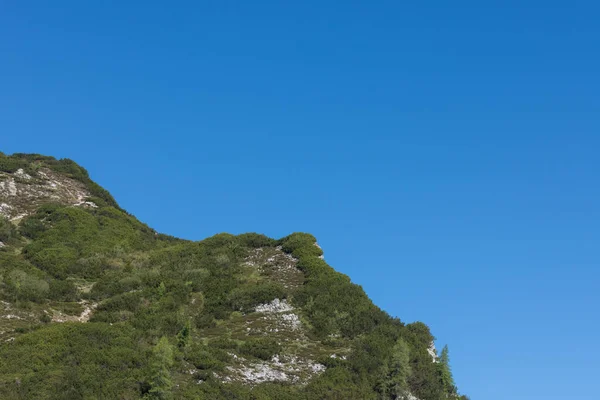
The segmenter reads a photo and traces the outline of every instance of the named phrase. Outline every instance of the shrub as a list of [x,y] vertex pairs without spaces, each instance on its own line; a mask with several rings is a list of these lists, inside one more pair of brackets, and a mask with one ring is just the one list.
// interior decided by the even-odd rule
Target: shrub
[[264,360],[269,360],[275,355],[279,354],[282,350],[281,344],[280,346],[276,340],[266,338],[258,338],[254,339],[251,339],[245,342],[239,347],[239,351],[243,354],[255,357]]
[[224,361],[228,361],[229,357],[225,351],[224,351],[193,342],[186,350],[184,358],[191,363],[197,368],[203,370],[221,371],[224,367]]
[[55,247],[43,248],[33,254],[30,259],[35,265],[57,278],[64,279],[67,277],[67,272],[69,269],[75,262],[77,258],[77,254],[74,249],[59,245]]
[[78,296],[78,292],[77,288],[71,281],[65,280],[58,280],[54,279],[50,280],[48,298],[52,300],[72,302],[77,300]]
[[17,233],[16,229],[12,223],[5,218],[1,216],[0,217],[0,241],[6,243],[8,242],[15,237]]
[[277,241],[262,234],[254,233],[246,233],[237,236],[237,238],[242,245],[251,248],[272,247],[276,245]]
[[0,156],[0,171],[10,173],[15,173],[18,169],[23,168],[27,168],[28,162],[23,160],[2,154]]
[[288,296],[284,288],[279,284],[268,282],[261,282],[251,286],[243,286],[235,289],[230,293],[229,298],[230,305],[233,309],[248,312],[253,310],[257,305],[269,302],[277,298],[282,299]]
[[201,290],[203,281],[210,275],[210,270],[203,268],[196,269],[190,270],[185,272],[184,278],[187,282],[191,282],[192,291],[196,292]]
[[202,329],[212,328],[216,326],[216,322],[214,317],[210,314],[204,313],[205,314],[201,314],[194,317],[194,324],[197,328]]
[[52,318],[46,313],[42,313],[39,318],[39,321],[44,324],[49,324],[52,320]]
[[106,311],[111,312],[118,311],[122,311],[122,310],[135,312],[139,308],[142,295],[140,292],[135,292],[131,293],[126,293],[114,296],[104,301],[98,306],[97,311]]
[[24,236],[33,239],[37,237],[47,229],[44,223],[38,219],[34,218],[25,218],[21,223],[19,227],[19,232]]
[[6,278],[6,283],[14,295],[17,300],[41,301],[45,298],[49,291],[49,284],[44,280],[40,279],[21,270],[17,269],[11,271]]

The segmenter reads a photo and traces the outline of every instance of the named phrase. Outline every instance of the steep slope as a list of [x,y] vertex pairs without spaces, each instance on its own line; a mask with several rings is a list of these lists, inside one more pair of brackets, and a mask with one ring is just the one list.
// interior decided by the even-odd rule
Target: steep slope
[[428,327],[421,323],[405,324],[374,306],[361,288],[333,269],[322,258],[323,252],[312,235],[299,232],[278,240],[254,233],[239,235],[220,234],[196,243],[159,234],[119,208],[113,197],[91,180],[85,170],[71,161],[36,155],[0,156],[0,399],[136,399],[140,398],[215,399],[407,399],[435,400],[459,398],[445,355],[438,359]]

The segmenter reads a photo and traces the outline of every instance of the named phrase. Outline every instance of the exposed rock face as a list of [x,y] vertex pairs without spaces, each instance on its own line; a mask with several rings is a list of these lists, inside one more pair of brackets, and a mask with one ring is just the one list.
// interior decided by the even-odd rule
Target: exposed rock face
[[304,283],[304,274],[296,267],[298,260],[283,251],[281,247],[276,248],[259,248],[254,250],[247,258],[244,265],[250,267],[257,268],[260,273],[269,273],[272,280],[280,284],[287,289],[293,289],[298,288]]
[[256,307],[256,312],[270,314],[265,319],[273,321],[281,329],[297,330],[301,328],[301,322],[297,314],[293,313],[294,308],[285,300],[274,299],[271,303],[263,304]]
[[438,362],[438,357],[436,348],[434,342],[431,342],[430,346],[428,347],[427,351],[432,358],[433,362],[436,363]]
[[[316,241],[314,245],[322,251],[322,250],[321,246],[317,243],[316,244]],[[324,260],[324,255],[320,255],[322,256],[319,256],[319,258]]]
[[86,200],[90,195],[84,184],[43,167],[33,177],[20,169],[13,173],[0,172],[0,214],[12,221],[17,221],[35,212],[40,205],[50,202],[58,202],[64,204],[71,205],[95,207],[95,204]]
[[258,305],[255,310],[256,312],[271,313],[275,313],[291,311],[294,310],[292,306],[288,304],[286,299],[280,301],[279,299],[275,299],[270,303]]
[[243,364],[238,367],[228,367],[227,369],[231,374],[223,378],[224,382],[235,380],[251,384],[257,384],[265,382],[278,382],[299,383],[325,371],[325,366],[310,360],[303,359],[293,356],[289,356],[281,357],[277,355],[267,362],[263,362],[246,364],[244,358],[240,357],[235,358]]

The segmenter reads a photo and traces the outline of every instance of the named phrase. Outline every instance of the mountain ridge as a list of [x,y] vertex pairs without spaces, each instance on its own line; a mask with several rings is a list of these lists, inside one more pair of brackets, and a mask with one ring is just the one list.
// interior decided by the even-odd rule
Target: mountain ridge
[[[429,328],[422,323],[405,324],[375,306],[360,287],[328,265],[313,235],[298,232],[277,240],[255,233],[237,235],[219,234],[196,243],[158,233],[123,210],[109,193],[91,179],[86,170],[71,160],[28,154],[0,155],[0,285],[0,359],[12,368],[0,368],[0,396],[9,399],[36,398],[118,398],[303,399],[412,399],[431,400],[461,398],[451,376],[446,350],[438,357]],[[45,346],[39,360],[29,365],[21,360],[31,356],[42,342]]]

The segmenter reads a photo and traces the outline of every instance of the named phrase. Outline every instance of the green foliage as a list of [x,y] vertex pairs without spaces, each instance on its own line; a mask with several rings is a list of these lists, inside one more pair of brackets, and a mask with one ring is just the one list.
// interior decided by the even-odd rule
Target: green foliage
[[341,367],[335,367],[326,370],[324,374],[312,380],[306,388],[305,391],[307,399],[311,399],[352,400],[376,400],[376,393],[368,386],[356,381],[355,376],[348,369]]
[[277,298],[282,299],[287,297],[285,289],[279,284],[269,282],[265,282],[250,286],[245,286],[233,289],[229,296],[230,303],[233,309],[247,312],[253,310],[257,305],[267,303]]
[[0,242],[6,244],[10,241],[17,236],[17,231],[14,225],[4,217],[0,216]]
[[40,317],[39,319],[43,324],[47,324],[51,322],[52,320],[52,318],[47,313],[43,313]]
[[10,252],[0,252],[0,294],[4,293],[5,297],[14,301],[41,301],[48,293],[49,287],[44,273],[36,268],[17,254]]
[[120,294],[140,290],[143,286],[142,280],[138,275],[126,276],[123,271],[106,271],[104,275],[92,286],[89,297],[95,300],[99,300]]
[[257,248],[272,247],[276,245],[277,241],[262,234],[254,233],[247,233],[236,236],[241,245],[250,248]]
[[68,275],[69,269],[74,265],[77,258],[77,252],[76,250],[63,245],[56,245],[55,247],[37,248],[33,251],[28,251],[27,254],[30,261],[41,269],[58,278],[65,279]]
[[165,282],[161,282],[158,287],[157,289],[157,293],[160,298],[164,297],[164,296],[166,292],[166,287],[164,283]]
[[406,328],[403,333],[403,338],[411,347],[411,362],[412,374],[408,381],[414,395],[422,399],[438,399],[446,396],[447,394],[441,382],[439,374],[438,364],[432,362],[432,358],[427,349],[435,339],[431,334],[429,328],[423,322],[416,322],[406,326]]
[[45,280],[39,279],[19,269],[13,269],[5,278],[5,282],[10,292],[12,292],[16,301],[42,301],[47,295],[49,291],[49,285]]
[[302,289],[295,297],[297,304],[304,308],[314,329],[314,333],[320,337],[339,333],[351,338],[368,331],[389,318],[386,314],[373,305],[361,287],[352,283],[348,277],[333,270],[326,262],[319,258],[322,253],[321,249],[315,246],[316,240],[312,235],[301,233],[295,233],[281,240],[280,243],[284,251],[290,252],[299,258],[298,268],[302,270],[306,277],[306,282]]
[[34,215],[26,219],[23,224],[22,234],[36,240],[24,248],[24,253],[35,265],[56,277],[79,276],[87,278],[99,277],[108,269],[118,268],[125,262],[124,258],[127,253],[150,248],[157,240],[151,230],[123,212],[111,207],[94,210],[70,207],[53,206],[42,208]]
[[25,160],[16,157],[8,156],[0,154],[0,171],[9,173],[13,173],[22,168],[26,168],[30,164]]
[[44,223],[39,219],[31,218],[27,218],[23,221],[22,221],[19,227],[19,232],[24,236],[30,238],[34,238],[38,236],[47,229]]
[[273,356],[278,354],[282,351],[282,347],[278,343],[276,340],[267,338],[255,338],[245,342],[240,346],[239,351],[243,354],[254,357],[264,360],[270,360]]
[[137,383],[141,377],[139,368],[145,361],[144,352],[139,349],[133,330],[123,326],[118,327],[100,323],[92,324],[66,324],[51,324],[16,338],[13,343],[0,345],[0,398],[9,400],[16,399],[75,399],[79,398],[132,399],[138,398],[139,389]]
[[440,376],[441,382],[443,386],[447,393],[455,395],[457,394],[457,389],[455,385],[450,366],[448,346],[446,344],[443,349],[440,356],[439,361]]
[[174,361],[173,356],[173,350],[167,338],[166,337],[162,337],[152,351],[151,368],[150,389],[145,398],[151,399],[164,400],[172,399],[172,389],[173,385],[170,368],[172,367]]
[[188,319],[185,324],[178,333],[177,336],[177,343],[179,348],[185,348],[189,343],[190,338],[192,331],[191,323],[189,319]]
[[388,371],[385,383],[387,393],[389,393],[391,399],[395,399],[408,394],[410,390],[408,383],[408,379],[411,375],[410,358],[410,349],[407,343],[400,338],[393,348],[388,367]]
[[[327,335],[338,334],[349,339],[356,338],[347,365],[353,376],[361,382],[360,387],[370,389],[355,389],[354,393],[360,390],[365,390],[369,393],[377,393],[384,398],[396,398],[406,389],[422,400],[438,400],[447,393],[440,380],[437,364],[433,363],[426,349],[434,339],[426,325],[419,323],[404,326],[400,321],[393,319],[372,304],[360,286],[353,284],[348,277],[336,272],[318,257],[321,253],[313,236],[308,234],[296,233],[280,240],[283,250],[299,258],[298,266],[305,275],[305,284],[294,297],[295,304],[302,308],[310,323],[316,336],[322,338]],[[333,368],[344,368],[343,364]],[[365,393],[362,398],[369,398]]]
[[[224,368],[225,364],[230,358],[226,351],[213,347],[206,346],[200,343],[193,342],[186,351],[185,355],[185,359],[191,363],[197,369],[205,371],[220,371]],[[209,376],[207,372],[205,376]]]
[[294,233],[286,237],[282,238],[279,242],[285,252],[290,253],[297,258],[316,256],[317,257],[323,254],[322,250],[316,246],[316,239],[313,235],[306,233]]

